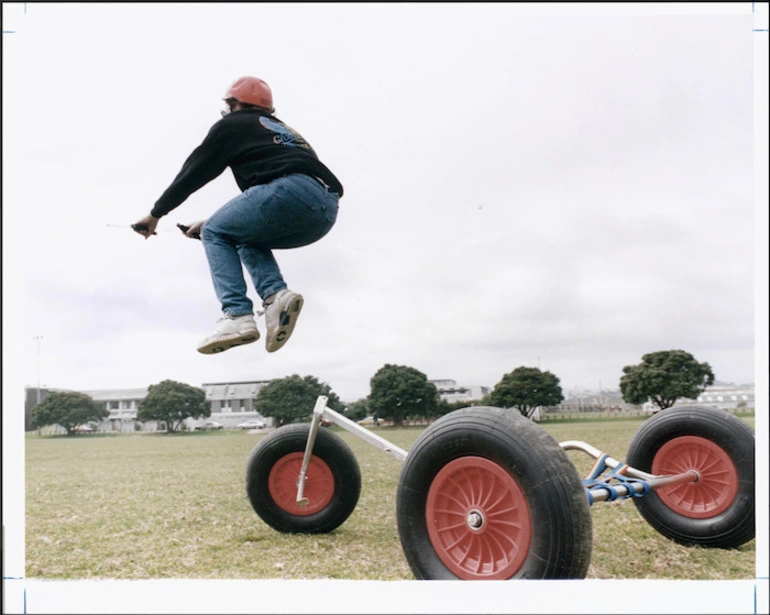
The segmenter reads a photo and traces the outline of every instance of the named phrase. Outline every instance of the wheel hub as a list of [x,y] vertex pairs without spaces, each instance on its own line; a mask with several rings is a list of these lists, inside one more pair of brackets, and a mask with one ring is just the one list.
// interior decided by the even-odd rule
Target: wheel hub
[[485,520],[483,515],[480,511],[476,510],[471,510],[466,517],[466,521],[470,529],[478,531],[484,526]]
[[330,468],[323,460],[316,456],[312,456],[308,468],[305,482],[304,497],[302,501],[297,502],[298,475],[301,469],[304,457],[304,452],[294,452],[286,455],[278,460],[271,469],[268,479],[268,491],[275,504],[284,511],[294,515],[305,516],[314,514],[325,508],[332,500],[335,488],[334,477]]
[[426,523],[431,544],[438,557],[451,573],[463,580],[492,579],[509,579],[518,571],[526,559],[532,537],[532,523],[525,494],[511,474],[496,462],[476,456],[465,456],[450,461],[436,475],[429,488],[426,503]]
[[668,508],[688,518],[701,519],[711,518],[725,511],[734,502],[738,489],[739,481],[736,468],[729,456],[721,447],[707,439],[696,436],[680,436],[669,441],[660,448],[653,458],[652,473],[658,475],[676,474],[690,472],[697,475],[696,481],[663,487],[656,492],[658,496]]

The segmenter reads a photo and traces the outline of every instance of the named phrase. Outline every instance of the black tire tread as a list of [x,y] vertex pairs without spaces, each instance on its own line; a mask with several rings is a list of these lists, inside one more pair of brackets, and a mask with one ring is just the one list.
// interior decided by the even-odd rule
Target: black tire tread
[[[532,521],[542,539],[533,539],[527,559],[513,578],[584,578],[590,563],[592,528],[590,509],[585,491],[576,469],[558,443],[541,427],[515,411],[491,407],[474,407],[457,410],[441,418],[423,432],[410,450],[401,473],[397,499],[399,532],[404,550],[413,572],[417,578],[456,578],[441,562],[428,562],[435,554],[426,534],[421,536],[420,515],[424,518],[426,493],[419,493],[428,478],[421,477],[432,463],[431,458],[437,456],[450,460],[453,454],[441,450],[453,446],[459,450],[455,458],[470,454],[491,458],[512,473],[524,490],[531,509]],[[425,556],[426,550],[433,554]]]
[[738,492],[731,507],[713,518],[695,519],[685,517],[668,508],[654,492],[643,498],[634,498],[634,503],[642,516],[659,533],[678,543],[689,546],[695,545],[711,548],[736,548],[755,537],[755,505],[754,501],[755,461],[754,431],[745,422],[726,411],[706,406],[688,405],[668,408],[646,420],[634,436],[627,452],[627,464],[639,470],[650,472],[653,458],[662,445],[676,437],[690,435],[706,438],[719,446],[729,455],[737,470],[739,483]]
[[335,493],[331,503],[313,515],[303,516],[293,515],[277,506],[270,496],[267,486],[267,478],[272,467],[279,458],[292,452],[304,452],[310,429],[310,424],[292,424],[278,428],[258,442],[252,450],[247,461],[246,472],[246,491],[252,507],[260,518],[277,531],[289,533],[328,533],[340,526],[352,513],[358,501],[361,487],[360,468],[351,449],[338,435],[323,427],[318,430],[312,454],[322,459],[329,465],[335,479]]

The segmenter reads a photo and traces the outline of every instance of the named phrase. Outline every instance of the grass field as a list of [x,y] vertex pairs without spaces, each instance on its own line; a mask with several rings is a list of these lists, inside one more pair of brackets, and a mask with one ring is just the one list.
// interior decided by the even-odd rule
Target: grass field
[[[396,490],[401,463],[341,429],[338,434],[350,445],[361,467],[362,493],[355,511],[343,525],[328,535],[283,535],[269,527],[253,512],[245,492],[245,464],[250,451],[262,436],[240,432],[209,432],[178,434],[96,435],[26,438],[26,577],[48,579],[156,579],[177,578],[226,579],[352,579],[397,580],[413,578],[401,550],[396,523]],[[733,551],[683,547],[659,535],[643,520],[630,500],[593,504],[593,553],[588,579],[755,579],[755,539]],[[621,460],[642,420],[548,424],[543,427],[558,441],[583,440]],[[424,428],[375,428],[376,433],[407,450]],[[593,460],[577,450],[567,454],[584,477]],[[752,418],[743,419],[754,427]]]

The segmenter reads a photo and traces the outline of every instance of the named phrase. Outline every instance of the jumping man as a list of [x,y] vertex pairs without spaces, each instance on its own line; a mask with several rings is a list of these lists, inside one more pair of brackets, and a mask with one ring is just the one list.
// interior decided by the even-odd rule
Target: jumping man
[[228,202],[206,220],[184,227],[187,237],[202,239],[215,291],[223,312],[213,333],[198,343],[197,351],[206,354],[222,352],[232,347],[257,341],[260,336],[254,316],[253,303],[247,296],[242,266],[246,268],[261,299],[266,321],[266,348],[269,353],[280,349],[291,336],[304,302],[303,296],[288,289],[272,251],[295,248],[311,244],[326,235],[334,225],[343,188],[336,176],[320,161],[310,144],[298,133],[276,117],[271,90],[263,80],[253,77],[242,77],[234,82],[223,97],[229,109],[212,127],[203,141],[191,154],[174,180],[157,201],[149,214],[132,227],[147,239],[154,234],[160,218],[172,211],[191,195],[230,167],[242,193]]

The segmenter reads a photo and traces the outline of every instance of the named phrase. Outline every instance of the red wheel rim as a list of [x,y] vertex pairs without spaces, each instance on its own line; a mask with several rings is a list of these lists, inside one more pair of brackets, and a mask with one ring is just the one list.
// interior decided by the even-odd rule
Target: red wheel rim
[[427,497],[426,518],[431,543],[440,559],[454,575],[464,580],[485,579],[510,579],[525,561],[530,546],[532,530],[530,512],[522,490],[514,478],[499,465],[485,458],[469,456],[457,459],[445,465],[432,481]]
[[289,453],[278,460],[271,470],[268,479],[268,486],[269,494],[277,505],[286,512],[299,516],[307,516],[315,513],[326,507],[332,499],[335,487],[333,474],[328,465],[322,460],[315,456],[311,456],[306,475],[303,496],[308,499],[308,504],[304,507],[300,507],[297,503],[297,483],[304,456],[303,452]]
[[677,513],[690,518],[710,518],[723,512],[733,503],[738,490],[738,478],[735,466],[726,452],[720,447],[709,440],[695,436],[682,436],[671,440],[661,447],[655,455],[651,470],[654,475],[672,475],[694,470],[699,474],[699,481],[659,488],[656,492],[665,505]]

